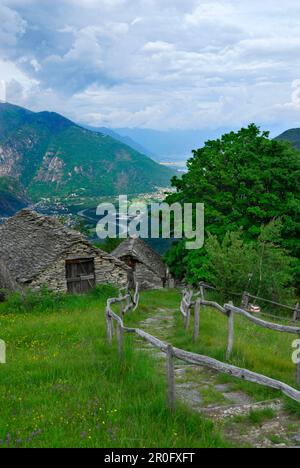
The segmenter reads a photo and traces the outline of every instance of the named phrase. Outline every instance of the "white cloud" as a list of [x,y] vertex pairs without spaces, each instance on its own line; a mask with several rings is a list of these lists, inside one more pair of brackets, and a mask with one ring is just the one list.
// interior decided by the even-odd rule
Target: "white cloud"
[[63,113],[74,119],[91,124],[119,127],[138,126],[157,128],[189,128],[235,126],[254,120],[267,125],[285,120],[288,127],[299,120],[298,89],[291,89],[292,83],[300,79],[299,40],[299,22],[300,6],[293,0],[288,0],[280,7],[272,0],[245,2],[234,0],[205,1],[195,0],[134,0],[43,0],[2,0],[0,16],[5,19],[0,26],[0,79],[7,79],[10,100],[37,110],[45,108]]
[[1,20],[0,25],[0,47],[1,53],[4,57],[7,52],[11,51],[12,48],[16,46],[19,38],[25,33],[27,24],[17,12],[9,8],[4,5],[0,5],[0,16]]
[[159,52],[163,52],[170,51],[174,50],[174,45],[163,41],[153,41],[155,42],[150,42],[146,43],[143,47],[143,50],[151,52],[155,52],[155,53]]
[[215,21],[224,23],[224,22],[229,20],[233,23],[232,17],[234,14],[234,9],[230,2],[223,3],[217,2],[210,2],[208,3],[203,3],[195,8],[195,10],[191,13],[186,14],[184,18],[185,22],[189,25],[196,26],[205,22],[206,21]]

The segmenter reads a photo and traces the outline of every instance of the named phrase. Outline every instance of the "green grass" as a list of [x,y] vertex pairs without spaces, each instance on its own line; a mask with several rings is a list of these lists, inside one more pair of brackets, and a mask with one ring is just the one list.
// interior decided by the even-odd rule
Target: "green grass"
[[[211,423],[179,404],[174,414],[168,411],[166,404],[166,383],[162,366],[144,353],[138,352],[130,335],[125,336],[125,358],[123,362],[119,361],[116,344],[110,347],[106,343],[104,312],[106,299],[115,295],[115,290],[110,287],[103,287],[94,291],[88,296],[65,296],[57,297],[44,291],[41,295],[29,294],[25,299],[13,294],[6,303],[0,305],[0,338],[5,340],[7,345],[7,365],[0,365],[0,396],[2,404],[0,418],[0,447],[81,447],[130,448],[137,447],[170,448],[221,447],[228,446]],[[291,360],[291,343],[295,337],[258,328],[239,317],[235,319],[235,343],[232,363],[278,379],[295,386],[295,367]],[[211,309],[202,309],[200,337],[196,344],[192,342],[192,326],[188,333],[185,332],[179,310],[174,330],[169,330],[166,340],[179,347],[225,361],[227,329],[226,318]],[[142,294],[139,310],[125,317],[129,326],[136,325],[159,308],[178,310],[181,295],[176,291],[150,291]],[[241,389],[258,401],[275,398],[282,394],[275,391],[220,374],[217,380],[221,383],[230,382],[237,390]],[[259,425],[274,416],[271,410],[251,412],[246,423]],[[287,407],[291,413],[300,415],[300,405],[287,399]],[[212,395],[211,390],[203,397],[219,400],[220,395]]]
[[269,435],[268,438],[274,445],[278,445],[284,443],[282,444],[286,444],[286,440],[282,437],[275,435]]
[[262,425],[265,421],[274,419],[276,415],[275,411],[270,408],[265,408],[267,409],[257,410],[251,410],[249,414],[249,422],[256,425]]
[[[212,424],[179,405],[174,415],[166,408],[166,388],[165,377],[152,359],[136,351],[131,336],[126,336],[125,357],[123,362],[119,362],[116,344],[110,347],[106,343],[104,312],[106,298],[115,292],[110,288],[101,288],[86,297],[70,296],[58,298],[44,292],[41,296],[29,295],[24,301],[17,296],[11,297],[8,302],[0,305],[0,337],[7,343],[7,365],[0,365],[0,395],[1,403],[0,426],[0,447],[89,447],[121,448],[149,447],[161,448],[200,447],[221,447],[226,446]],[[170,304],[178,296],[171,292],[168,297]],[[156,302],[155,293],[152,298],[152,304]]]
[[[280,333],[261,328],[249,322],[242,317],[235,316],[235,329],[234,350],[230,362],[234,365],[254,371],[284,382],[296,388],[296,367],[291,358],[293,350],[292,342],[296,339],[295,335]],[[201,308],[200,338],[193,344],[193,317],[189,332],[184,331],[183,321],[179,310],[180,296],[178,291],[153,291],[142,294],[139,311],[129,319],[131,323],[137,322],[142,316],[150,314],[152,310],[159,307],[177,309],[178,311],[174,330],[170,330],[167,340],[177,347],[212,357],[221,361],[226,361],[227,333],[227,318],[211,308]],[[282,395],[280,392],[261,386],[239,380],[221,373],[218,378],[219,383],[233,383],[236,389],[245,391],[257,401],[261,401],[276,398]],[[289,399],[285,399],[287,407],[292,413],[300,414],[300,405]]]
[[269,408],[257,410],[251,410],[248,415],[237,415],[233,417],[228,421],[227,426],[229,426],[236,423],[240,424],[241,430],[246,428],[250,425],[261,426],[267,421],[274,419],[276,417],[276,413],[273,409]]

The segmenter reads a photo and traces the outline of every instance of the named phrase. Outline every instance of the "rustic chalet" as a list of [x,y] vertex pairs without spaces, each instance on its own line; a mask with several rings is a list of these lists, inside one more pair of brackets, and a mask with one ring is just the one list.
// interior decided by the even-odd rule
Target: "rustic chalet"
[[30,210],[24,209],[0,227],[0,289],[19,290],[26,288],[38,290],[45,285],[54,292],[85,293],[98,284],[110,283],[119,286],[126,286],[131,269],[126,264],[114,257],[94,247],[82,234],[64,227],[57,219],[44,216]]
[[140,289],[144,290],[149,289],[155,289],[164,288],[167,284],[168,278],[166,266],[164,264],[160,255],[153,250],[143,240],[136,238],[138,239],[129,238],[122,243],[118,248],[113,251],[112,255],[126,263],[133,271],[134,282],[139,284]]

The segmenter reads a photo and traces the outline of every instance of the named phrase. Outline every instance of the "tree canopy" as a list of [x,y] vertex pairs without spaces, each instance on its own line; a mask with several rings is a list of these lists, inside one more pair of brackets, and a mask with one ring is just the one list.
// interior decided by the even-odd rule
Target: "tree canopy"
[[[268,132],[262,132],[254,123],[236,132],[232,132],[224,135],[219,139],[207,142],[203,148],[193,151],[193,156],[188,162],[188,172],[181,177],[175,177],[171,183],[178,191],[167,198],[169,203],[201,202],[205,204],[205,218],[206,232],[217,237],[222,242],[227,232],[243,230],[243,237],[246,241],[256,240],[260,236],[262,228],[275,219],[280,219],[282,223],[282,231],[280,243],[295,258],[294,267],[298,272],[298,282],[300,278],[300,163],[300,153],[288,143],[270,139]],[[188,252],[178,245],[167,256],[171,267],[176,265],[178,275],[190,269],[205,269],[204,252]]]
[[263,295],[264,298],[279,302],[287,302],[294,297],[294,292],[291,287],[292,279],[291,258],[276,243],[281,230],[281,223],[277,222],[272,222],[264,228],[256,241],[245,242],[242,238],[242,232],[228,232],[221,243],[216,236],[209,235],[206,243],[208,272],[208,281],[217,286],[220,290],[228,293],[233,292],[239,293],[245,291],[258,296]]

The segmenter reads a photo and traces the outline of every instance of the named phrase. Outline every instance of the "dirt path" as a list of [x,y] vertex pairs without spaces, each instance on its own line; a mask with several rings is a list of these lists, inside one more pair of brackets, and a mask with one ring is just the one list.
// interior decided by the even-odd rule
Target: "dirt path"
[[[206,368],[187,364],[177,360],[175,368],[176,382],[176,394],[177,398],[194,410],[201,413],[213,421],[222,434],[223,438],[238,446],[247,446],[259,448],[284,447],[300,447],[300,419],[291,415],[284,411],[282,400],[265,401],[257,403],[250,396],[243,392],[235,389],[234,383],[220,383],[220,374]],[[163,340],[167,340],[170,330],[174,325],[174,316],[178,311],[168,309],[158,309],[155,314],[140,323],[140,327],[144,330]],[[165,364],[165,355],[137,338],[139,349],[156,357],[163,367]]]

